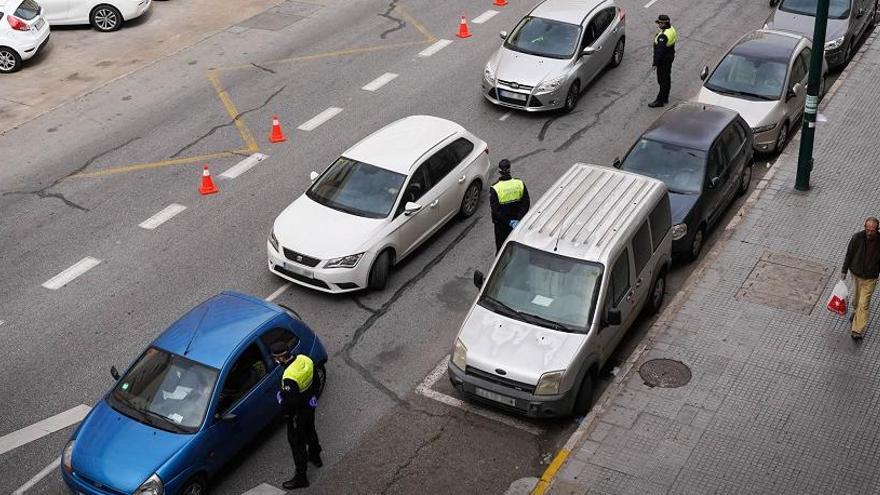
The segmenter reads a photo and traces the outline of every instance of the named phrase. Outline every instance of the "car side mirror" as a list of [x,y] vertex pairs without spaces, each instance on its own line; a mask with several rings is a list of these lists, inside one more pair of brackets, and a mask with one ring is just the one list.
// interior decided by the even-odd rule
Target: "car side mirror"
[[581,53],[583,55],[591,55],[595,53],[597,49],[592,46],[587,46],[589,47],[584,48]]
[[700,73],[700,79],[705,81],[709,74],[709,70],[708,66],[704,66]]
[[795,83],[789,90],[786,95],[786,99],[789,100],[795,97],[802,87],[800,83]]
[[116,380],[118,381],[120,379],[120,375],[117,369],[114,364],[114,366],[111,366],[110,371],[111,376]]
[[310,173],[310,180],[313,182],[321,175],[314,171],[313,171],[311,172]]
[[473,276],[473,282],[475,286],[479,289],[481,289],[484,283],[484,275],[481,271],[477,270],[475,270]]
[[860,8],[856,13],[855,16],[856,18],[860,18],[864,16],[865,14],[866,13],[864,8]]
[[622,163],[619,157],[616,157],[613,162],[613,167],[619,169],[621,168],[622,164]]
[[508,36],[508,32],[506,31],[501,31],[500,30],[499,35],[502,40],[506,40],[506,39]]
[[619,308],[612,308],[608,309],[605,320],[605,326],[613,326],[620,325],[622,321],[621,313]]
[[412,202],[407,202],[404,207],[404,215],[410,216],[418,212],[422,209],[422,205]]

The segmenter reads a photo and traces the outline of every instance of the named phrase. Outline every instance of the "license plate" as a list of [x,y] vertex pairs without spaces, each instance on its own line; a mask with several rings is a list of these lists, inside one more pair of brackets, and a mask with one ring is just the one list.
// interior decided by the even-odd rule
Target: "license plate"
[[503,90],[498,90],[501,96],[517,100],[523,101],[527,101],[527,95],[519,93],[511,92]]
[[516,399],[509,397],[476,387],[475,391],[477,396],[497,402],[513,407],[517,406],[516,405]]
[[298,265],[293,263],[286,263],[285,261],[284,265],[285,269],[302,276],[309,278],[314,278],[314,273],[313,271],[302,268]]
[[36,21],[33,26],[34,30],[40,30],[45,24],[45,20],[42,18],[41,18]]

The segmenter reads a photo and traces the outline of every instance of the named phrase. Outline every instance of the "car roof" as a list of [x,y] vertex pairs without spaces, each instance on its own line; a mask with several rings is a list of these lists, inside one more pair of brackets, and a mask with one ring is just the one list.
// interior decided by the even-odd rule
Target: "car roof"
[[436,117],[424,115],[414,115],[396,121],[374,132],[357,143],[343,153],[345,157],[403,174],[408,174],[414,164],[427,152],[441,142],[453,135],[465,132],[464,128],[455,122]]
[[530,14],[532,16],[547,19],[576,24],[581,24],[588,13],[608,0],[547,0],[534,8]]
[[242,342],[250,338],[253,333],[274,317],[283,313],[283,311],[256,298],[245,294],[230,291],[226,291],[203,302],[191,310],[170,326],[153,342],[154,346],[214,368],[221,368]]
[[787,64],[796,48],[806,38],[795,33],[772,30],[757,30],[743,36],[731,49],[730,53],[754,59],[774,61]]
[[677,105],[665,112],[656,120],[652,124],[642,137],[653,141],[672,144],[696,150],[708,151],[716,138],[738,115],[736,111],[711,104],[692,102],[685,102]]
[[663,182],[649,177],[604,166],[576,163],[534,204],[511,235],[510,239],[532,247],[570,257],[607,264],[616,257],[623,243],[640,224],[640,219],[646,218],[660,199],[667,194],[667,189]]

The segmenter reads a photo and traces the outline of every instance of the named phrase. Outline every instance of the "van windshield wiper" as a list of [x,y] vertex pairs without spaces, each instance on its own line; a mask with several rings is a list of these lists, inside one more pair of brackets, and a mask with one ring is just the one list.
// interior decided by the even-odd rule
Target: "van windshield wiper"
[[563,324],[550,319],[529,313],[519,312],[519,315],[525,319],[532,320],[533,323],[553,329],[572,333],[575,332],[575,329]]
[[509,316],[521,316],[520,312],[505,304],[493,297],[488,295],[484,294],[480,300],[489,303],[497,309]]

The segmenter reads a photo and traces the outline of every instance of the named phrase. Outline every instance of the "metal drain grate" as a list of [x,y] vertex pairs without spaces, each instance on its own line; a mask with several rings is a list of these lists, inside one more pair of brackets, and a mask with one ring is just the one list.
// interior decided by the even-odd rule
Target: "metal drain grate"
[[645,384],[650,387],[673,388],[677,388],[686,385],[690,380],[692,376],[689,367],[678,361],[667,359],[654,359],[646,362],[639,367],[639,373]]

